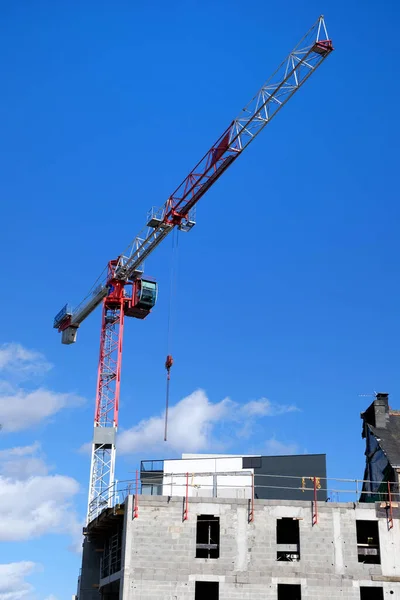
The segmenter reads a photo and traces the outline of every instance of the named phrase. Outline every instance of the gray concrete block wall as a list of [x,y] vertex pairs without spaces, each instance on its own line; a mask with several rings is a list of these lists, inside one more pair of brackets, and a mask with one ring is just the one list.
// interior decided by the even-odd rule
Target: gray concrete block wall
[[[318,525],[312,526],[311,502],[259,500],[255,502],[253,523],[248,523],[248,504],[246,500],[190,498],[188,520],[183,522],[183,498],[139,496],[139,517],[132,520],[132,496],[127,502],[123,582],[119,600],[184,600],[195,599],[195,581],[218,581],[220,585],[220,600],[277,600],[277,583],[296,583],[302,585],[302,599],[356,600],[360,598],[359,585],[383,587],[385,599],[400,600],[400,527],[396,518],[393,530],[388,531],[386,518],[379,519],[381,566],[358,563],[356,536],[356,519],[376,520],[375,505],[364,505],[320,503]],[[220,559],[196,559],[196,524],[198,514],[212,514],[220,517]],[[283,517],[299,518],[301,558],[299,562],[282,562],[276,560],[276,520]],[[378,581],[382,576],[399,578],[399,582]]]

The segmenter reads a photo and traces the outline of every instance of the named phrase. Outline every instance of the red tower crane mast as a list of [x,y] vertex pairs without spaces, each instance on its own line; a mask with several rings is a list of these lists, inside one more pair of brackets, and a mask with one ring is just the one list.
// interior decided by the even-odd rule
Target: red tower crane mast
[[294,49],[241,112],[231,123],[200,161],[160,208],[151,210],[145,227],[118,258],[109,262],[107,267],[83,301],[72,311],[68,304],[55,316],[54,325],[62,334],[62,343],[70,344],[75,342],[78,327],[99,304],[103,304],[102,320],[90,478],[87,518],[88,522],[97,516],[102,509],[111,504],[115,466],[121,371],[124,317],[146,318],[157,300],[157,283],[143,275],[143,262],[175,227],[188,232],[195,223],[195,209],[197,202],[325,60],[334,48],[328,36],[324,20],[321,16]]

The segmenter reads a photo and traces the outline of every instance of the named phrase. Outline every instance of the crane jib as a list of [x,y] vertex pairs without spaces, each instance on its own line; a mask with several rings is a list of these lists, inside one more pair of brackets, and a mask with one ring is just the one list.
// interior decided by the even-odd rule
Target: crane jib
[[[162,222],[154,228],[148,227],[148,231],[138,235],[119,259],[115,272],[116,278],[123,280],[133,276],[143,262],[176,225],[183,228],[183,223],[189,220],[189,214],[199,200],[238,156],[300,87],[333,50],[332,42],[328,38],[324,21],[321,16],[303,39],[276,71],[224,132],[217,141],[168,199],[161,211],[163,215]],[[54,327],[62,330],[71,325],[79,325],[101,302],[107,294],[107,281],[103,281],[100,292],[96,290],[72,312],[69,306],[62,309],[57,315],[54,321]],[[325,39],[320,38],[321,33],[325,33]]]
[[[176,225],[183,229],[183,223],[190,219],[189,214],[199,200],[273,117],[325,59],[333,49],[332,43],[328,38],[324,21],[321,16],[303,39],[281,64],[276,71],[224,132],[217,141],[168,199],[160,211],[163,215],[163,220],[158,226],[138,235],[119,259],[115,274],[118,279],[126,279],[134,275],[144,261]],[[70,308],[64,307],[54,320],[54,327],[62,330],[71,325],[79,325],[101,302],[107,293],[104,280],[101,293],[94,292],[72,312]],[[325,32],[325,39],[320,38]]]
[[[221,162],[218,168],[210,175],[203,174],[203,177],[199,179],[195,186],[194,184],[191,189],[184,198],[180,199],[174,207],[174,211],[179,213],[186,214],[200,199],[241,153],[235,152],[236,153],[227,157],[222,161],[218,158]],[[184,204],[183,208],[179,211],[179,208],[183,202]],[[202,180],[204,177],[204,183]],[[188,195],[190,199],[187,199]]]

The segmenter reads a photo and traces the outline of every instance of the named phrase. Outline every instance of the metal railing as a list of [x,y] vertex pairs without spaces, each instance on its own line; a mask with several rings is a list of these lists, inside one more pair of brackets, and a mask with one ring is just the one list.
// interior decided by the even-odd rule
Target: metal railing
[[[382,482],[359,479],[325,478],[308,474],[303,477],[271,474],[254,474],[249,470],[231,472],[177,473],[163,473],[162,479],[158,476],[147,476],[140,482],[137,470],[135,479],[117,481],[109,489],[109,500],[108,507],[114,507],[124,502],[127,496],[131,495],[135,496],[135,516],[138,515],[137,495],[157,495],[185,497],[189,502],[192,497],[225,498],[242,498],[254,501],[259,499],[308,500],[339,503],[348,502],[359,503],[386,502],[390,511],[390,518],[393,523],[393,504],[400,501],[399,486],[397,482]],[[161,461],[148,461],[156,463]]]

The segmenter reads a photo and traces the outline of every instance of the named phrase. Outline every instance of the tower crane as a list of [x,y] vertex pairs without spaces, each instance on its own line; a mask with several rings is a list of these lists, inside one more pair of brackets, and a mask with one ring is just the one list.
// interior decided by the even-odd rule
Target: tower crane
[[[116,452],[116,435],[118,424],[124,317],[146,318],[156,303],[157,295],[157,282],[143,274],[143,262],[175,228],[188,232],[195,224],[195,210],[197,202],[255,138],[324,61],[333,50],[322,15],[252,99],[241,111],[198,163],[160,208],[154,208],[149,212],[146,225],[118,258],[111,260],[84,300],[73,311],[67,303],[56,316],[53,325],[62,335],[62,344],[71,344],[76,341],[77,331],[82,322],[102,303],[102,317],[91,464],[87,517],[88,522],[95,518],[104,507],[111,505],[114,480]],[[168,356],[166,366],[170,369],[172,357]]]

